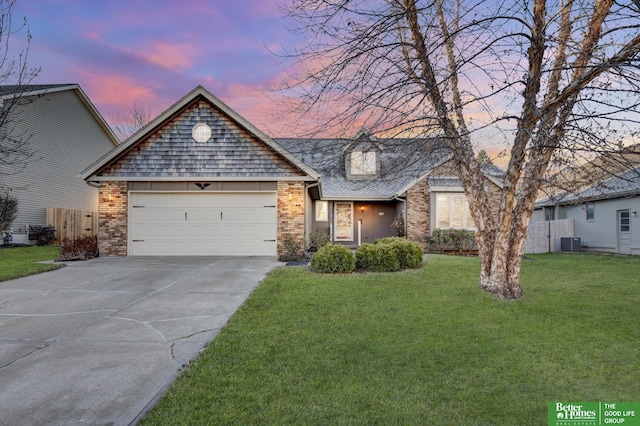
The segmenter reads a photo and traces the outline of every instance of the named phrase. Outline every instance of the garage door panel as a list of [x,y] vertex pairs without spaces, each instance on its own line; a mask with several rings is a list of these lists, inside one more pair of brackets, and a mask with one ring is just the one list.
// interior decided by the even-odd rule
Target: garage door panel
[[275,193],[233,193],[229,194],[157,193],[132,193],[129,225],[130,241],[130,254],[135,255],[249,255],[276,256],[277,217]]

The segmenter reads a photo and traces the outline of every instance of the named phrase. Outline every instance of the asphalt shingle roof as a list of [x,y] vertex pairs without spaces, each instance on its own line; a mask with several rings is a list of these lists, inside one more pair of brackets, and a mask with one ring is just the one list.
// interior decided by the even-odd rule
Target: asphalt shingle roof
[[567,192],[556,197],[552,200],[548,198],[537,201],[536,206],[540,206],[560,204],[569,204],[587,201],[620,197],[640,194],[640,167],[628,171],[618,176],[612,177],[600,183],[594,185],[576,194]]
[[43,84],[41,85],[0,85],[0,97],[9,95],[14,94],[21,94],[31,92],[38,91],[67,86],[71,84]]
[[380,160],[380,175],[370,180],[348,180],[345,168],[345,149],[355,141],[348,139],[320,139],[276,138],[275,141],[315,170],[321,175],[323,198],[390,199],[421,177],[448,159],[451,154],[450,150],[437,139],[376,139],[372,141],[358,141],[358,144],[367,143],[382,149]]

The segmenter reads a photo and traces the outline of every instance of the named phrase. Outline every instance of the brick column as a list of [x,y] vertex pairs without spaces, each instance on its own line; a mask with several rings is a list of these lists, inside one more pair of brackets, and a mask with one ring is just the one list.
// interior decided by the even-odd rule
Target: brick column
[[99,192],[99,221],[98,244],[99,251],[101,256],[127,256],[127,230],[128,208],[128,187],[127,182],[101,182]]
[[305,186],[304,182],[298,181],[279,181],[277,184],[278,213],[277,236],[277,253],[279,257],[283,252],[283,243],[285,239],[291,238],[299,242],[302,250],[305,246],[305,218],[304,214]]
[[428,235],[429,231],[429,195],[427,189],[427,180],[423,179],[407,191],[406,215],[407,233],[407,239],[420,244],[426,250],[426,244],[425,239]]

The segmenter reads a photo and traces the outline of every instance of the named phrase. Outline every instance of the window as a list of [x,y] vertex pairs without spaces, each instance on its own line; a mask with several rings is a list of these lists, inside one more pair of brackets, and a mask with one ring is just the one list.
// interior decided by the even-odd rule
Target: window
[[366,152],[360,151],[354,151],[351,153],[350,174],[353,175],[372,175],[377,173],[377,155],[376,151],[370,151]]
[[438,193],[436,196],[436,228],[472,229],[475,229],[475,225],[471,216],[467,200],[465,194],[453,193]]
[[316,216],[315,220],[318,221],[328,221],[328,202],[326,201],[316,201],[316,209],[315,216]]
[[340,241],[353,241],[353,203],[341,203],[335,202],[335,240]]
[[551,221],[555,220],[555,208],[553,207],[544,207],[544,220],[547,221]]
[[212,134],[211,129],[208,125],[203,123],[199,123],[193,128],[192,132],[192,136],[195,141],[201,143],[207,142],[211,137]]
[[595,218],[595,206],[593,202],[587,202],[586,205],[586,220],[589,221],[593,221]]
[[629,210],[625,210],[623,211],[619,211],[619,231],[622,232],[629,232],[630,230],[630,214]]

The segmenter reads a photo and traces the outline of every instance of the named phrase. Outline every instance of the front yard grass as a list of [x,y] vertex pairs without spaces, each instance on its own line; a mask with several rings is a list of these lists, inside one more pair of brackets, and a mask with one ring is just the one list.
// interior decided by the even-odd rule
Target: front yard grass
[[522,263],[523,299],[513,302],[499,301],[478,289],[478,258],[429,256],[423,269],[381,274],[317,275],[304,268],[279,267],[268,276],[203,353],[181,376],[144,420],[142,424],[193,424],[416,425],[546,425],[548,401],[640,401],[640,258],[583,254],[537,255]]
[[28,247],[0,248],[0,282],[33,274],[52,270],[60,268],[62,264],[49,264],[35,263],[37,262],[55,259],[59,254],[59,248],[56,246],[43,246],[41,247]]

